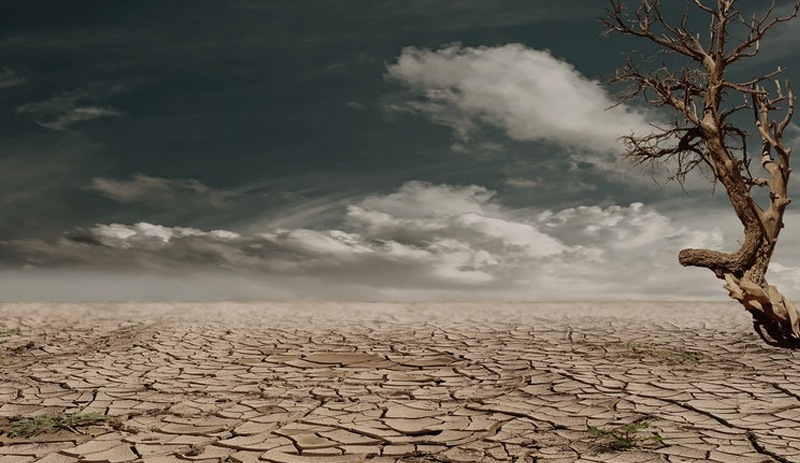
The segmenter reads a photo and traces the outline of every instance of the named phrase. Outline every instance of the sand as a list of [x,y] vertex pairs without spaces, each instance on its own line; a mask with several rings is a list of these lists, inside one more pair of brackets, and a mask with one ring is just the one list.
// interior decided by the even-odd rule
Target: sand
[[[753,332],[748,316],[734,303],[451,303],[385,304],[304,302],[300,303],[60,304],[7,303],[0,305],[0,365],[0,463],[162,462],[545,462],[700,461],[733,462],[800,461],[800,375],[796,352],[765,346]],[[106,419],[28,436],[13,435],[12,424],[21,417],[60,416],[67,412]]]

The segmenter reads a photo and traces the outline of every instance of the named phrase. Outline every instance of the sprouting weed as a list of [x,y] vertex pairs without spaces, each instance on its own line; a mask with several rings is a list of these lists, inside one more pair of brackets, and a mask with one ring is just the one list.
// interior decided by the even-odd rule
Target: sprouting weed
[[650,426],[649,422],[640,420],[626,425],[613,428],[607,428],[589,427],[588,431],[595,443],[597,447],[608,450],[621,451],[637,447],[642,447],[650,445],[663,445],[663,439],[658,433],[652,432],[644,436],[641,432]]
[[73,430],[78,427],[90,425],[108,418],[109,417],[95,413],[88,413],[84,414],[76,413],[69,414],[65,413],[34,416],[30,417],[21,417],[12,419],[10,437],[31,437],[42,433],[64,429],[68,429]]

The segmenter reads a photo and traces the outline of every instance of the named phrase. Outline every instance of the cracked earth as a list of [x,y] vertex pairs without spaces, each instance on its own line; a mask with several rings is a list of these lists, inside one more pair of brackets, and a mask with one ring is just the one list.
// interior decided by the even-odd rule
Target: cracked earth
[[[800,374],[796,352],[764,346],[753,333],[747,315],[734,303],[404,304],[287,303],[211,304],[6,304],[0,308],[0,463],[167,462],[237,463],[474,462],[800,462]],[[65,413],[98,414],[108,418],[85,425],[22,436],[12,433],[12,422],[21,418]],[[639,423],[626,445],[617,445],[624,428]]]

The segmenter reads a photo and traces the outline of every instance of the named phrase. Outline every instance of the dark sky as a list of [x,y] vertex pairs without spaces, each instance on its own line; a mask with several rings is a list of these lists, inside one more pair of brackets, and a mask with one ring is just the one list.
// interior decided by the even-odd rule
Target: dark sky
[[[665,115],[634,103],[611,109],[613,90],[599,85],[621,65],[627,53],[647,49],[631,38],[602,36],[603,2],[520,0],[430,2],[426,0],[138,0],[134,2],[29,0],[0,2],[0,294],[5,300],[137,299],[549,299],[703,298],[718,295],[713,275],[679,268],[674,255],[683,245],[734,246],[740,232],[722,195],[710,196],[710,187],[700,180],[689,182],[686,192],[673,185],[662,188],[620,160],[619,135],[645,129]],[[746,76],[796,61],[797,24],[778,30],[758,59],[733,72]],[[797,256],[790,241],[778,254],[778,280],[798,281]],[[687,289],[675,295],[675,284]]]

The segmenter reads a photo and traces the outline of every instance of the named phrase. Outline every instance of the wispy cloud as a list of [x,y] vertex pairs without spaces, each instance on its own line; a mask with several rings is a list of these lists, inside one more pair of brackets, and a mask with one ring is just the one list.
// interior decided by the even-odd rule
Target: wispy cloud
[[55,136],[39,136],[4,139],[3,154],[0,158],[0,235],[6,238],[25,236],[32,237],[51,236],[66,227],[73,227],[80,223],[86,224],[85,217],[90,214],[89,208],[73,207],[73,194],[84,182],[79,173],[89,171],[96,165],[94,161],[99,145],[79,134],[73,133],[59,134]]
[[3,67],[0,71],[0,89],[8,88],[25,84],[27,81],[26,79],[16,74],[14,70],[8,67]]
[[21,115],[28,115],[36,119],[38,124],[49,129],[60,131],[67,129],[77,123],[105,117],[122,116],[123,112],[112,107],[96,104],[100,101],[122,90],[117,86],[108,87],[104,86],[91,86],[81,89],[57,94],[44,101],[27,103],[17,108],[17,113]]
[[122,116],[123,113],[112,108],[94,107],[90,105],[85,107],[77,107],[58,114],[54,120],[47,122],[38,122],[41,126],[55,130],[63,130],[79,122],[87,121],[99,118],[113,116]]
[[523,189],[534,189],[543,190],[541,189],[557,190],[566,193],[573,193],[589,191],[593,191],[597,189],[596,185],[583,182],[572,179],[557,181],[548,179],[541,177],[530,178],[512,177],[507,179],[505,183],[511,187]]
[[120,180],[101,177],[96,177],[92,179],[89,189],[96,191],[120,203],[143,203],[167,206],[195,204],[203,204],[215,207],[223,207],[228,199],[232,197],[234,193],[212,188],[196,179],[185,179],[179,178],[173,179],[154,177],[138,173],[129,180]]
[[[405,85],[416,95],[416,99],[397,105],[393,109],[417,112],[427,115],[435,122],[452,127],[459,138],[466,140],[483,124],[501,129],[512,139],[526,141],[542,141],[586,152],[607,155],[620,150],[619,137],[633,132],[644,133],[651,131],[648,114],[624,105],[614,106],[614,102],[597,82],[586,78],[570,64],[553,56],[549,51],[535,50],[520,44],[512,44],[496,47],[463,47],[457,44],[437,50],[405,48],[396,62],[388,67],[388,77]],[[594,162],[608,162],[608,156],[594,156]]]
[[[628,206],[579,207],[533,214],[508,209],[497,202],[492,191],[478,186],[456,186],[409,182],[391,194],[367,197],[350,205],[337,228],[322,229],[265,227],[259,231],[205,230],[149,224],[103,224],[70,233],[59,241],[21,240],[4,243],[3,248],[26,264],[40,269],[67,268],[105,269],[131,273],[144,269],[173,277],[188,274],[219,274],[222,282],[231,277],[281,282],[281,298],[310,298],[387,299],[499,299],[510,300],[597,299],[684,299],[722,297],[711,273],[678,266],[676,252],[684,246],[721,247],[730,238],[720,229],[705,230],[676,225],[668,216],[637,202]],[[781,271],[789,275],[793,270],[787,267]]]

